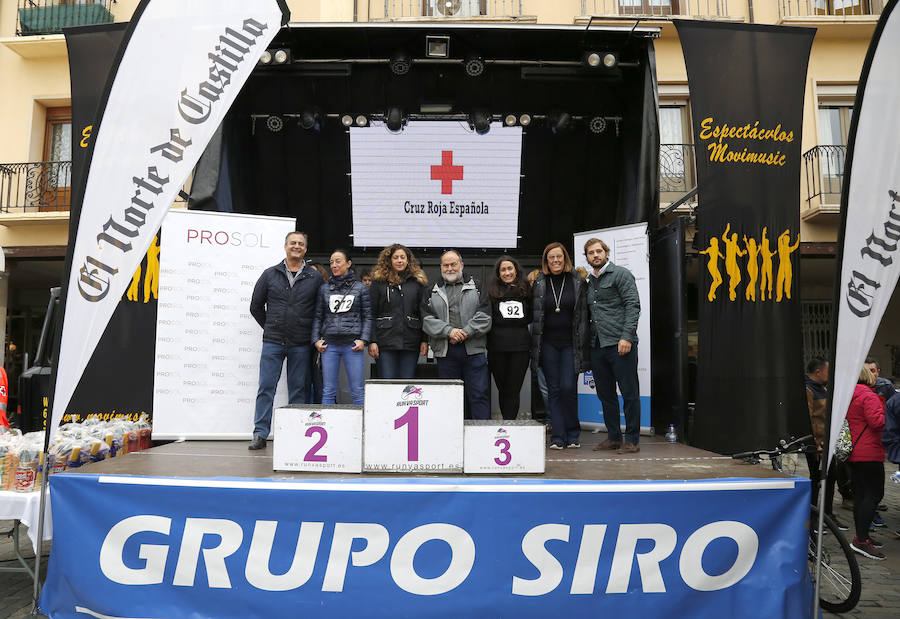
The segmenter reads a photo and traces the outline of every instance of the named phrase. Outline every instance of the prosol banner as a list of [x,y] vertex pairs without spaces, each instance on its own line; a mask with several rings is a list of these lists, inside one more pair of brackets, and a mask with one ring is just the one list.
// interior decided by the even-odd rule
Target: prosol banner
[[[252,216],[196,211],[173,211],[163,221],[164,246],[161,250],[153,412],[153,438],[158,439],[248,438],[251,434],[263,331],[249,313],[249,306],[253,288],[262,271],[284,259],[284,238],[296,226],[293,218]],[[288,402],[283,373],[275,399],[275,408]]]

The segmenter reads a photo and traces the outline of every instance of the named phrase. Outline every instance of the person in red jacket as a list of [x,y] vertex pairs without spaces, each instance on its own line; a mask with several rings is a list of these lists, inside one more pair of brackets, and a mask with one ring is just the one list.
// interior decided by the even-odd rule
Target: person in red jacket
[[8,386],[8,378],[4,367],[0,366],[0,426],[7,428],[9,428],[9,424],[7,416],[8,395],[9,391]]
[[846,415],[853,447],[848,462],[851,468],[854,497],[854,519],[856,535],[851,543],[851,548],[859,554],[873,559],[884,560],[886,556],[880,551],[881,543],[872,541],[868,531],[877,507],[884,494],[884,466],[885,452],[882,442],[882,432],[885,424],[884,401],[871,389],[875,384],[875,376],[869,369],[863,366]]

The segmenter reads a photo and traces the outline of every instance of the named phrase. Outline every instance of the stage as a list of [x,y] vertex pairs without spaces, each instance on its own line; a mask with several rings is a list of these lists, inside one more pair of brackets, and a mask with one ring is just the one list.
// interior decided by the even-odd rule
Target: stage
[[[766,467],[748,465],[730,458],[679,443],[671,444],[657,436],[641,437],[641,451],[637,454],[620,455],[613,451],[593,451],[593,447],[607,437],[605,433],[594,434],[586,431],[582,433],[582,448],[559,451],[546,450],[546,474],[522,476],[527,479],[612,481],[635,480],[690,480],[736,478],[784,478],[788,476]],[[110,459],[71,471],[75,474],[179,477],[184,476],[207,478],[224,476],[260,479],[362,479],[376,477],[398,478],[397,474],[367,473],[356,475],[325,473],[278,472],[272,470],[272,440],[265,449],[256,453],[247,449],[248,441],[198,441],[174,442],[145,451],[130,454],[126,457]],[[416,475],[415,478],[448,478],[448,475]],[[458,475],[473,479],[484,479],[482,475]]]
[[808,616],[812,594],[807,567],[809,481],[653,437],[642,441],[639,455],[591,451],[606,435],[584,433],[580,450],[547,451],[546,474],[512,476],[273,473],[271,444],[259,453],[246,450],[247,442],[177,442],[52,476],[54,545],[40,607],[52,617],[276,616],[288,609],[305,616],[356,617],[364,606],[371,617],[542,617],[561,612],[576,616],[632,612],[648,617],[680,615],[688,607],[692,617],[751,616]]

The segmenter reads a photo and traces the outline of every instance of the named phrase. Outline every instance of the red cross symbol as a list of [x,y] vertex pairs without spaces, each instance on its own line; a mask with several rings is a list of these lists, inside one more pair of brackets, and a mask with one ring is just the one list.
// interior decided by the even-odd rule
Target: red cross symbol
[[441,180],[441,194],[452,194],[452,182],[455,180],[463,180],[463,166],[453,165],[452,159],[453,157],[453,151],[446,150],[442,152],[442,161],[441,165],[431,165],[431,180]]

